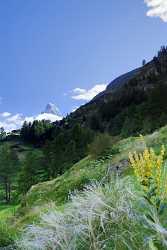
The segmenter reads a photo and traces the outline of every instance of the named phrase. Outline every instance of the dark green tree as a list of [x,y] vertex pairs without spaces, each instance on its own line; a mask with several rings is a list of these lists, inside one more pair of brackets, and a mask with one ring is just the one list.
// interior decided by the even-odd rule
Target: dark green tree
[[84,157],[87,153],[87,148],[88,144],[92,141],[94,134],[90,129],[82,127],[81,125],[77,124],[72,128],[67,130],[66,129],[62,129],[55,137],[53,141],[48,142],[46,146],[44,148],[45,167],[46,171],[48,174],[48,178],[50,179],[62,174],[68,169],[75,163]]
[[0,141],[4,140],[6,137],[6,133],[4,128],[2,126],[0,129]]
[[21,129],[21,138],[26,142],[35,144],[39,145],[43,143],[44,143],[45,140],[48,139],[49,133],[48,133],[51,129],[53,126],[51,122],[46,120],[40,120],[42,121],[36,120],[31,123],[29,123],[25,121]]
[[6,202],[10,202],[11,200],[11,194],[13,181],[15,176],[16,176],[18,161],[16,153],[11,149],[9,145],[5,143],[5,144],[0,147],[0,179],[2,184],[4,188],[5,194],[5,198]]
[[23,162],[21,171],[19,175],[18,182],[19,192],[24,194],[30,189],[32,185],[36,184],[39,182],[46,180],[46,175],[45,171],[43,167],[43,159],[42,154],[37,151],[33,151],[35,152],[28,152],[26,156],[24,162]]
[[143,67],[146,63],[146,60],[144,59],[143,58],[142,65]]

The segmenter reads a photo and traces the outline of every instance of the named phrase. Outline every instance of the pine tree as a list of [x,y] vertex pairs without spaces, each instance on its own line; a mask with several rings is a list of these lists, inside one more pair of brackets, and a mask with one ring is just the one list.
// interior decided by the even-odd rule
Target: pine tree
[[0,141],[4,140],[6,137],[6,133],[3,127],[1,127],[0,130]]
[[14,151],[12,151],[8,144],[5,144],[0,147],[0,179],[4,187],[5,194],[5,198],[6,202],[10,202],[11,200],[11,192],[13,179],[16,174],[17,169],[17,165],[18,161],[17,157]]
[[143,59],[142,64],[142,66],[145,66],[146,65],[146,61],[147,60]]
[[46,180],[46,174],[43,168],[42,159],[43,161],[42,155],[39,153],[35,151],[34,152],[30,152],[27,154],[25,159],[23,163],[21,172],[20,172],[18,180],[19,192],[24,194],[29,190],[31,186],[39,182]]

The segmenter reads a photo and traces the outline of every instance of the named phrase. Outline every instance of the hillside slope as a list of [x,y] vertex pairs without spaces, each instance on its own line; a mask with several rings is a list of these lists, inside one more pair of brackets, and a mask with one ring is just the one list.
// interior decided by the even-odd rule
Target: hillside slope
[[[156,57],[149,63],[140,68],[121,76],[112,82],[103,93],[100,94],[87,104],[83,106],[62,120],[50,125],[46,133],[34,138],[33,144],[25,144],[24,138],[19,137],[15,140],[7,138],[7,141],[10,145],[17,153],[21,162],[28,151],[43,151],[41,164],[43,169],[39,171],[39,179],[31,182],[32,177],[36,177],[36,172],[29,176],[31,165],[36,169],[36,161],[32,164],[28,160],[28,166],[25,172],[29,178],[30,184],[24,195],[30,187],[30,189],[23,199],[16,215],[11,220],[11,215],[6,217],[5,222],[9,227],[7,231],[11,232],[16,228],[16,234],[21,232],[24,227],[32,223],[38,222],[41,213],[46,212],[52,207],[56,206],[58,210],[62,210],[64,206],[69,200],[69,194],[78,191],[82,191],[86,185],[100,181],[102,184],[108,182],[112,176],[123,176],[132,174],[132,170],[129,166],[128,156],[129,152],[133,151],[142,152],[145,147],[145,143],[139,139],[139,133],[146,134],[151,134],[145,136],[145,141],[149,147],[153,147],[158,154],[162,144],[167,145],[167,126],[160,129],[167,121],[167,48],[163,47]],[[82,158],[88,154],[87,147],[97,133],[93,132],[107,132],[113,135],[118,135],[115,143],[111,147],[107,155],[105,155],[97,160],[94,160],[89,156]],[[32,124],[29,131],[26,135],[28,139],[33,131],[34,134],[34,124]],[[34,122],[37,126],[36,129],[37,133],[41,124]],[[41,145],[35,145],[41,138],[43,139]],[[48,176],[43,178],[43,171],[45,175],[48,168]],[[38,182],[42,180],[49,180],[53,180],[39,183]],[[23,184],[28,178],[24,177]],[[50,168],[54,174],[50,175]],[[44,145],[47,139],[48,145]],[[64,159],[67,161],[61,165]]]
[[[28,220],[29,222],[29,216],[34,218],[34,213],[39,215],[40,207],[42,208],[53,202],[56,206],[60,206],[66,203],[69,197],[69,193],[75,190],[82,190],[84,186],[92,182],[104,180],[104,182],[108,179],[110,175],[128,175],[132,173],[132,171],[129,167],[128,156],[129,152],[135,152],[133,151],[141,152],[144,150],[146,142],[148,147],[152,147],[158,153],[160,150],[162,144],[167,146],[167,125],[159,130],[155,131],[153,134],[147,135],[144,138],[145,142],[141,141],[140,137],[130,137],[126,139],[121,140],[111,147],[110,153],[105,157],[103,157],[98,160],[94,160],[89,156],[83,159],[77,163],[71,168],[62,175],[53,180],[41,183],[35,185],[30,189],[26,195],[19,212],[24,216],[19,218],[25,222]],[[36,211],[35,207],[39,208]]]
[[[143,133],[150,133],[159,128],[167,123],[167,118],[166,111],[167,101],[166,97],[167,91],[167,47],[162,47],[157,56],[151,61],[142,67],[127,73],[119,77],[110,83],[106,89],[106,90],[99,94],[88,103],[82,106],[65,118],[60,123],[56,123],[58,127],[67,128],[71,128],[74,124],[78,123],[85,127],[89,127],[94,130],[103,132],[106,131],[113,135],[120,135],[126,137],[126,136],[135,135],[140,132]],[[159,120],[155,120],[157,113],[159,117]]]
[[[98,160],[93,160],[89,156],[80,161],[76,164],[64,174],[60,176],[53,180],[37,184],[32,187],[26,195],[20,207],[17,208],[17,212],[15,212],[15,216],[11,218],[11,213],[7,216],[9,210],[8,206],[6,212],[4,210],[0,213],[2,214],[6,213],[7,232],[11,236],[13,231],[19,235],[22,231],[24,227],[28,225],[36,222],[37,223],[39,219],[41,214],[55,208],[59,211],[63,211],[65,205],[69,200],[69,194],[75,190],[82,191],[86,185],[99,181],[104,184],[110,182],[110,178],[114,175],[125,176],[133,176],[133,170],[129,167],[128,156],[129,152],[137,151],[138,152],[142,152],[145,147],[145,142],[149,148],[150,147],[154,148],[155,152],[159,153],[161,149],[161,145],[167,145],[167,126],[156,131],[152,134],[148,135],[144,137],[144,142],[138,137],[130,137],[126,139],[121,140],[111,147],[110,153],[106,156],[101,158]],[[167,153],[164,158],[167,159]],[[13,237],[15,238],[15,233]],[[8,237],[6,234],[6,239]]]
[[32,187],[26,196],[24,206],[33,207],[31,206],[39,205],[42,203],[46,203],[50,201],[54,201],[58,206],[68,201],[68,193],[75,190],[81,190],[84,186],[92,181],[101,180],[102,178],[107,176],[109,169],[109,174],[117,173],[116,167],[119,167],[118,174],[129,174],[132,170],[129,168],[128,157],[129,152],[135,152],[133,151],[141,152],[144,150],[146,142],[148,147],[152,147],[156,152],[160,152],[161,145],[167,145],[167,125],[159,130],[156,131],[152,134],[144,136],[144,144],[140,137],[131,137],[122,140],[112,146],[110,153],[105,159],[105,157],[98,160],[94,160],[90,158],[90,155],[77,163],[63,175],[51,181],[40,183]]

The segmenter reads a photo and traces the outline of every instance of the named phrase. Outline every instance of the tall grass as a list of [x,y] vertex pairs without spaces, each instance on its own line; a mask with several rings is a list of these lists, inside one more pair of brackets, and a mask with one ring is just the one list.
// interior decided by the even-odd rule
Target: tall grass
[[76,249],[81,250],[93,249],[91,250],[112,249],[119,249],[117,250],[129,249],[138,250],[144,242],[144,237],[140,222],[134,209],[134,205],[136,201],[137,194],[135,194],[133,185],[128,179],[124,179],[120,180],[112,181],[110,184],[101,184],[97,183],[86,187],[82,193],[74,193],[70,195],[71,202],[65,207],[63,212],[53,210],[46,214],[42,215],[41,222],[37,225],[32,225],[27,228],[23,234],[21,239],[16,243],[20,249],[33,250],[45,250],[49,249],[62,250],[72,250]]
[[10,224],[13,223],[9,220],[15,215],[16,210],[16,206],[12,206],[2,205],[0,207],[0,247],[4,247],[9,245],[13,243],[16,238],[16,233],[17,235],[16,229]]
[[163,250],[167,249],[167,240],[166,219],[167,212],[161,216],[157,211],[154,206],[149,203],[143,196],[143,190],[134,191],[138,189],[134,180],[137,180],[129,177],[127,178],[112,180],[109,184],[97,183],[87,186],[82,193],[76,192],[70,195],[70,202],[64,207],[63,211],[52,209],[49,212],[42,215],[40,223],[35,225],[31,225],[27,227],[22,236],[17,243],[18,248],[22,250],[102,250],[144,250]]

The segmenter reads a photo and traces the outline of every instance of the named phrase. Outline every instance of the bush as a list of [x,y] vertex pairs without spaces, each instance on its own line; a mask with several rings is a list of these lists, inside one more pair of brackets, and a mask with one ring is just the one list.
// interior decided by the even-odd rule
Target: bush
[[112,137],[107,134],[98,134],[95,138],[93,142],[89,145],[89,152],[92,157],[92,158],[96,159],[107,154],[111,148],[112,142]]

